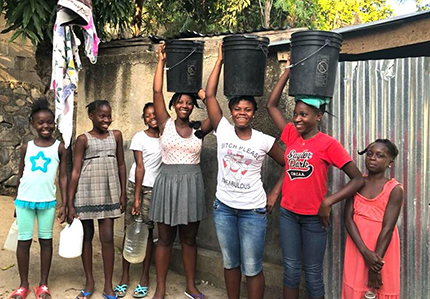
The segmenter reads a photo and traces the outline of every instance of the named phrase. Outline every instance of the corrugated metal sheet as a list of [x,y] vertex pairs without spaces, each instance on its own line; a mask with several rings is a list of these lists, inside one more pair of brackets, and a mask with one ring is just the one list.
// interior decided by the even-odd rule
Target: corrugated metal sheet
[[[366,145],[378,138],[388,138],[396,143],[400,153],[390,174],[404,184],[405,196],[404,206],[398,223],[401,241],[401,298],[428,299],[430,278],[429,247],[429,224],[430,134],[429,110],[430,100],[430,58],[420,58],[351,62],[340,63],[337,76],[336,89],[331,111],[337,118],[326,117],[326,131],[341,142],[352,156],[361,170],[365,170],[364,157],[357,155],[357,150],[364,149]],[[342,275],[345,232],[343,225],[343,203],[333,208],[333,225],[328,243],[325,266],[327,294],[327,298],[340,298]],[[345,177],[341,171],[333,170],[330,176],[330,192],[338,190],[345,182]]]

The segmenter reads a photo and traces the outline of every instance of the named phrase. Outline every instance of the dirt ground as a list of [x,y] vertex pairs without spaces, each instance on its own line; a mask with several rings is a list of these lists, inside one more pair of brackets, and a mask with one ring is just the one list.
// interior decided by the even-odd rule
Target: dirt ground
[[[58,248],[59,234],[62,227],[57,221],[54,226],[54,252],[49,285],[53,299],[64,299],[75,298],[84,285],[84,275],[80,258],[72,259],[64,259],[58,255]],[[8,298],[15,288],[19,286],[19,277],[15,253],[2,249],[0,257],[0,298]],[[3,249],[3,245],[13,220],[13,202],[12,197],[0,196],[0,211],[3,211],[0,221],[0,245]],[[185,299],[186,297],[183,292],[185,289],[185,278],[171,270],[168,275],[167,288],[167,298],[174,299]],[[94,241],[94,274],[96,282],[96,288],[93,298],[102,298],[103,280],[102,265],[100,244],[97,237]],[[39,256],[39,249],[36,232],[33,244],[31,248],[29,281],[30,279],[30,287],[36,285],[39,280],[39,271],[40,267]],[[204,294],[210,298],[227,298],[225,290],[214,287],[208,282],[200,282],[198,287]],[[132,289],[137,285],[140,272],[140,265],[133,265],[131,269],[131,277],[129,293],[125,298],[131,298]],[[114,284],[120,281],[121,270],[121,253],[117,248],[115,257]],[[150,274],[151,279],[148,296],[145,298],[152,298],[155,288],[155,270],[152,266]],[[35,298],[34,292],[27,298]]]

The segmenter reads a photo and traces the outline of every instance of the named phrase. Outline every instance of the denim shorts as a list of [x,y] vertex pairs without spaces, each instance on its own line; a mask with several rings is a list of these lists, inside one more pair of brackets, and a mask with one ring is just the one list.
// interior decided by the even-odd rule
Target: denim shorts
[[281,207],[280,212],[280,237],[283,257],[284,275],[283,282],[286,287],[295,289],[299,288],[301,277],[301,272],[302,256],[304,266],[307,292],[309,297],[314,298],[324,296],[323,265],[324,256],[328,229],[322,226],[318,216],[296,214]]
[[261,208],[246,210],[232,208],[215,199],[213,205],[213,212],[216,231],[223,257],[223,265],[225,269],[233,269],[240,266],[243,274],[249,277],[258,275],[262,270],[262,263],[265,241],[267,222],[267,217],[266,208]]

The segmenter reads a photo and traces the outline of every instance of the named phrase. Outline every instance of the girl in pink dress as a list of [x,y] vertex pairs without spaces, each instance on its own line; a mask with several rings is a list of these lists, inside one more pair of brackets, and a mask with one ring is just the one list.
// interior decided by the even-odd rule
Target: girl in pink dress
[[365,185],[353,198],[347,200],[345,208],[345,225],[348,233],[346,242],[342,291],[342,299],[362,299],[367,291],[371,290],[376,294],[378,299],[400,299],[400,245],[398,229],[396,225],[403,202],[403,187],[394,178],[390,179],[385,176],[387,168],[391,168],[398,153],[397,147],[390,141],[386,139],[378,139],[358,154],[365,154],[365,163],[368,173],[365,179]]

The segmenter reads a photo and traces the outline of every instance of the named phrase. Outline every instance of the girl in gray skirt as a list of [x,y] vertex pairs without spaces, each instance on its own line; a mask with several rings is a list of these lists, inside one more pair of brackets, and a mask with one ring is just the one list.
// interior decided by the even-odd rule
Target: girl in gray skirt
[[[157,287],[153,298],[160,299],[165,297],[165,285],[172,247],[178,227],[181,242],[182,254],[187,282],[186,286],[185,295],[190,298],[205,298],[195,285],[195,272],[197,255],[196,238],[200,221],[206,217],[206,207],[205,203],[203,179],[200,167],[200,155],[203,137],[212,130],[208,119],[201,123],[201,131],[195,131],[192,127],[189,118],[195,106],[197,106],[196,95],[175,93],[169,104],[169,108],[174,107],[177,117],[175,121],[171,119],[166,108],[162,91],[163,83],[163,73],[166,57],[164,50],[165,44],[161,43],[158,50],[159,58],[153,85],[153,100],[155,108],[155,112],[161,135],[162,161],[161,170],[154,183],[150,211],[150,219],[158,224],[159,238],[155,255],[157,279]],[[198,96],[204,100],[204,91],[200,89]]]

